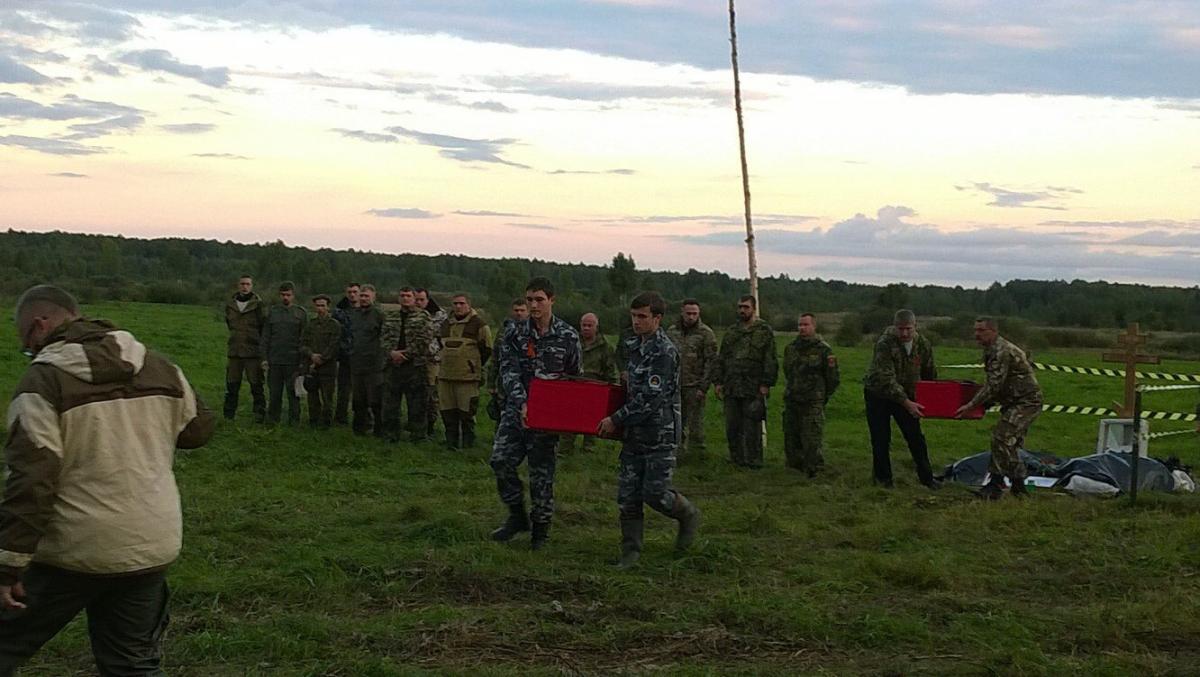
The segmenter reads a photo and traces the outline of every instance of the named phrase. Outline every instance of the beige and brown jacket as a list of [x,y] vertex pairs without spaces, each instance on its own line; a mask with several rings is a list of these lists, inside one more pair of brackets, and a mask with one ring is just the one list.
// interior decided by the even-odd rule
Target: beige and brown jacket
[[23,376],[7,412],[8,441],[5,448],[6,482],[0,509],[0,584],[12,582],[31,561],[87,574],[118,575],[165,567],[177,558],[181,547],[182,527],[180,500],[172,468],[175,448],[196,448],[206,443],[213,433],[214,414],[199,400],[180,369],[163,356],[149,350],[131,335],[102,320],[80,319],[66,323],[54,333]]

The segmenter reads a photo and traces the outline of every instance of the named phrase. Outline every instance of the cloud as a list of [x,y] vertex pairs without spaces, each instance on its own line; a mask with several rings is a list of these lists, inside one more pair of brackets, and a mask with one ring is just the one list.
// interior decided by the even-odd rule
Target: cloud
[[364,213],[383,218],[408,219],[428,219],[437,218],[441,215],[429,211],[417,208],[388,208],[384,209],[370,209]]
[[[670,215],[628,216],[593,220],[591,221],[613,225],[634,224],[686,224],[690,223],[711,227],[744,227],[744,215],[737,215]],[[771,213],[752,214],[752,221],[757,225],[796,225],[815,220],[819,217],[810,215]]]
[[208,153],[194,153],[190,156],[199,158],[218,159],[241,160],[249,160],[249,157],[242,155],[227,153],[214,153],[210,152]]
[[216,124],[204,123],[182,123],[180,124],[167,124],[159,125],[159,129],[173,134],[192,135],[202,134],[210,132],[217,128]]
[[27,36],[40,36],[53,33],[55,29],[47,24],[32,20],[18,12],[10,10],[6,13],[0,11],[0,28],[16,34]]
[[196,65],[181,63],[170,52],[160,49],[150,49],[128,52],[121,56],[121,62],[149,71],[170,73],[182,77],[193,79],[206,85],[216,88],[226,87],[230,83],[229,69],[225,67],[206,68]]
[[451,212],[457,215],[481,217],[499,217],[520,218],[530,216],[525,214],[483,210],[473,210],[469,211],[458,210]]
[[[133,38],[141,23],[131,14],[86,3],[67,0],[8,0],[18,7],[24,6],[32,11],[34,16],[52,22],[64,22],[74,26],[79,36],[99,41],[122,42]],[[122,2],[106,2],[110,5],[118,5]]]
[[1053,220],[1040,222],[1036,225],[1058,228],[1068,227],[1086,230],[1107,229],[1126,229],[1135,230],[1160,229],[1200,229],[1200,221],[1180,221],[1165,219],[1146,219],[1144,220],[1116,221],[1087,221]]
[[79,156],[107,153],[106,149],[83,145],[71,140],[35,137],[19,135],[0,135],[0,145],[17,147],[52,155]]
[[337,128],[333,128],[332,131],[345,137],[374,143],[395,143],[399,141],[398,137],[392,134],[385,134],[369,132],[361,130],[356,130]]
[[571,170],[557,169],[552,171],[548,171],[547,174],[554,175],[617,175],[628,176],[633,175],[637,172],[633,169],[623,168],[600,170]]
[[476,162],[500,164],[529,170],[529,166],[504,159],[499,153],[518,142],[514,139],[507,138],[495,139],[474,139],[419,131],[397,126],[387,128],[388,131],[398,136],[411,139],[421,144],[438,148],[441,156],[452,160],[471,163]]
[[532,74],[491,76],[482,78],[482,82],[507,93],[515,93],[576,101],[597,102],[611,102],[627,100],[685,100],[701,102],[712,105],[724,105],[730,102],[732,95],[730,91],[700,84],[690,86],[682,85],[642,85],[634,84],[593,82],[571,79],[564,76]]
[[500,102],[491,100],[475,101],[468,101],[458,96],[444,92],[431,92],[426,95],[426,100],[435,103],[463,107],[471,109],[502,113],[515,113],[516,110]]
[[[1099,233],[1047,233],[997,226],[981,227],[963,231],[947,231],[930,224],[911,222],[917,212],[906,206],[889,206],[880,209],[874,218],[859,214],[829,226],[808,231],[766,229],[756,232],[756,247],[762,256],[796,256],[815,262],[812,267],[844,278],[850,270],[873,272],[876,278],[937,280],[962,279],[977,283],[1021,277],[1098,278],[1136,274],[1140,279],[1189,280],[1200,265],[1200,239],[1163,233],[1127,240],[1105,238]],[[741,233],[711,233],[698,236],[669,235],[669,239],[682,243],[739,248],[743,246]],[[1150,254],[1130,250],[1131,245],[1157,249]]]
[[39,85],[50,82],[50,78],[4,54],[0,53],[0,83],[25,84]]
[[96,119],[139,114],[143,112],[138,109],[109,102],[82,99],[74,95],[66,95],[57,103],[48,106],[4,92],[0,94],[0,118],[53,120],[58,121],[76,119]]
[[143,116],[135,114],[128,114],[93,123],[85,123],[73,124],[68,128],[75,133],[62,137],[68,140],[77,141],[101,137],[119,131],[130,131],[141,127],[145,121]]
[[563,229],[559,227],[551,225],[534,223],[507,223],[506,225],[513,227],[530,230],[547,231],[558,231]]
[[1022,191],[1003,188],[987,182],[976,182],[966,185],[956,185],[955,188],[960,191],[973,191],[985,193],[991,195],[994,199],[987,205],[1002,208],[1034,208],[1052,210],[1065,210],[1066,208],[1057,202],[1075,194],[1082,194],[1084,191],[1075,188],[1059,186],[1048,186],[1040,190],[1030,190]]
[[116,66],[108,62],[101,59],[97,56],[93,54],[87,56],[86,61],[88,69],[92,72],[114,77],[118,77],[122,75],[122,71]]
[[90,177],[86,174],[79,173],[73,172],[59,172],[57,173],[48,174],[48,176],[62,178],[81,179]]

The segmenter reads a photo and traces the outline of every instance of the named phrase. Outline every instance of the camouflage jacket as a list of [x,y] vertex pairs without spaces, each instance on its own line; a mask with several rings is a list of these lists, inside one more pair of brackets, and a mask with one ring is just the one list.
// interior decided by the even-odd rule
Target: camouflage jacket
[[726,397],[750,398],[758,397],[760,386],[772,387],[777,382],[778,364],[773,333],[769,325],[763,319],[754,319],[747,325],[739,323],[728,329],[722,341],[712,375],[713,383],[722,386]]
[[581,374],[581,349],[578,333],[567,322],[552,316],[549,328],[545,335],[538,336],[534,318],[513,324],[499,343],[498,371],[501,391],[505,394],[505,416],[517,416],[527,400],[530,381],[534,378],[560,378],[564,376],[577,376]]
[[937,375],[932,346],[929,341],[919,334],[914,334],[911,355],[895,335],[894,327],[888,327],[876,343],[872,360],[863,381],[865,391],[875,396],[899,403],[915,399],[915,385],[917,380],[935,380]]
[[1026,355],[1022,349],[1002,337],[997,336],[995,341],[984,349],[983,356],[986,379],[985,384],[974,396],[969,404],[970,408],[984,405],[999,404],[1002,408],[1018,404],[1040,404],[1042,400],[1042,392],[1031,365]]
[[714,331],[700,320],[693,327],[685,328],[681,319],[667,328],[667,334],[676,347],[680,355],[680,379],[681,387],[707,389],[711,385],[713,372],[718,355],[718,345]]
[[251,358],[260,360],[263,356],[261,336],[266,317],[266,307],[258,295],[252,293],[243,310],[238,308],[236,297],[230,298],[224,308],[226,324],[229,331],[227,357],[244,359]]
[[388,354],[394,350],[405,350],[409,358],[403,365],[424,366],[431,358],[431,345],[434,339],[433,333],[434,328],[431,316],[426,310],[414,306],[411,310],[404,310],[388,312],[381,331],[380,343],[386,366],[391,364]]
[[[342,328],[339,322],[329,315],[325,317],[316,316],[306,325],[301,338],[300,365],[305,372],[324,374],[336,373],[339,348],[342,332]],[[319,367],[312,367],[311,356],[315,354],[320,355],[323,361]]]
[[618,336],[617,340],[617,344],[614,349],[614,354],[616,363],[619,373],[619,378],[623,381],[626,375],[625,370],[627,366],[630,354],[633,348],[637,346],[640,340],[636,335],[632,327],[632,325],[623,329]]
[[818,336],[810,338],[798,337],[785,348],[784,355],[783,369],[787,383],[785,394],[787,400],[797,402],[816,402],[825,403],[832,397],[840,382],[840,377],[837,359],[829,345]]
[[611,416],[614,423],[624,428],[625,449],[644,453],[670,451],[677,447],[682,429],[679,381],[679,353],[662,328],[631,349],[626,367],[629,376],[626,386],[626,403]]
[[382,369],[384,361],[380,341],[381,333],[385,318],[384,312],[376,304],[366,308],[359,307],[350,311],[353,350],[350,360],[353,373],[377,372]]
[[352,354],[353,346],[353,334],[351,324],[351,318],[355,308],[351,306],[348,298],[343,297],[336,305],[331,314],[334,319],[341,325],[342,333],[339,343],[338,357],[339,361],[348,361]]
[[269,365],[279,365],[294,366],[299,364],[300,356],[301,337],[308,320],[307,312],[297,305],[285,306],[281,304],[272,305],[267,314],[262,336],[264,356]]
[[616,361],[614,352],[603,335],[599,335],[590,344],[582,345],[582,375],[587,378],[615,384],[619,381],[618,367]]

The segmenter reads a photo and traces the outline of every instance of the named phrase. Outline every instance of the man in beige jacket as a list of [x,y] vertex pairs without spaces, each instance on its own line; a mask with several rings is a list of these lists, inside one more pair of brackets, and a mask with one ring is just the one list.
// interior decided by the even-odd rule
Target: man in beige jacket
[[60,288],[46,285],[29,288],[17,303],[15,317],[22,348],[32,358],[6,414],[9,439],[4,451],[7,476],[0,511],[0,675],[10,675],[84,609],[94,654],[100,674],[161,675],[161,638],[167,622],[166,568],[179,556],[182,536],[181,504],[173,472],[174,449],[202,447],[211,437],[215,420],[177,366],[106,321],[82,318],[74,298]]

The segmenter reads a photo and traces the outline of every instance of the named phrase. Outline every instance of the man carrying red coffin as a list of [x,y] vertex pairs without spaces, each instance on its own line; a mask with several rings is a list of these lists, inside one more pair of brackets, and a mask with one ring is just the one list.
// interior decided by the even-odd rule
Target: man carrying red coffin
[[[530,383],[533,378],[554,379],[581,374],[581,347],[578,333],[567,323],[553,315],[554,289],[550,281],[543,277],[535,277],[527,285],[525,295],[530,317],[508,327],[498,343],[498,368],[499,390],[504,394],[504,407],[497,428],[490,464],[495,474],[500,499],[509,509],[509,518],[490,534],[495,541],[506,542],[518,533],[531,530],[531,549],[538,550],[546,544],[554,507],[554,486],[558,434],[529,431],[526,425],[527,403]],[[519,465],[528,458],[531,509],[527,516],[524,505],[524,488],[518,473]]]
[[623,445],[619,460],[618,501],[622,536],[619,568],[626,569],[637,564],[642,549],[644,529],[643,504],[679,522],[676,550],[686,550],[693,541],[700,522],[700,511],[681,494],[673,489],[671,480],[682,429],[679,381],[679,353],[660,326],[666,310],[665,300],[656,292],[644,292],[633,299],[630,310],[634,332],[639,340],[630,350],[625,368],[628,374],[626,404],[599,423],[599,435],[610,435],[619,427],[623,429]]
[[991,479],[979,492],[980,497],[989,500],[997,500],[1003,496],[1005,475],[1010,479],[1012,495],[1018,497],[1026,495],[1025,485],[1026,469],[1019,456],[1019,450],[1032,423],[1041,414],[1043,399],[1042,392],[1026,354],[1019,347],[998,335],[998,324],[993,317],[980,317],[974,323],[974,335],[976,342],[984,348],[983,354],[986,382],[971,400],[957,410],[956,417],[961,417],[967,412],[982,405],[1000,404],[1000,418],[992,432],[989,471]]

